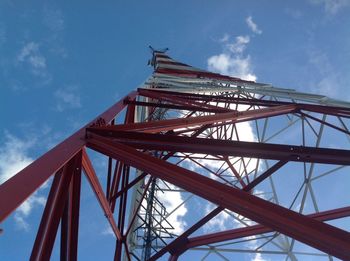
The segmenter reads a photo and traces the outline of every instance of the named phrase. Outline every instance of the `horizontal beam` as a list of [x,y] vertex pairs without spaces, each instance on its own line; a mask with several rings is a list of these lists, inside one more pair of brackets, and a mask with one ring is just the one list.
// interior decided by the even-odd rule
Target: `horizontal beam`
[[186,105],[176,105],[168,103],[147,102],[136,101],[132,101],[128,100],[130,101],[126,101],[126,104],[132,104],[137,106],[154,107],[159,108],[174,109],[183,110],[194,111],[198,111],[214,113],[221,113],[223,112],[222,107],[214,108],[209,108],[196,106]]
[[[233,97],[229,97],[214,95],[205,94],[185,93],[171,91],[159,90],[161,89],[153,90],[147,90],[139,88],[138,90],[140,95],[145,96],[149,93],[162,94],[172,95],[172,96],[184,98],[188,100],[199,101],[205,101],[225,103],[229,103],[245,105],[251,105],[267,107],[274,106],[286,105],[295,104],[294,102],[280,101],[266,100],[253,98]],[[344,107],[340,107],[325,105],[311,104],[301,103],[297,103],[299,108],[305,110],[312,112],[323,113],[336,116],[345,117],[350,117],[350,108]]]
[[128,146],[118,143],[110,142],[106,143],[95,140],[87,140],[87,146],[106,155],[122,161],[127,164],[184,189],[222,207],[244,216],[256,222],[320,250],[341,259],[350,260],[350,233],[295,212],[283,207],[264,200],[245,192],[226,185],[191,171],[138,151]]
[[[253,225],[253,226],[238,228],[220,232],[208,234],[201,236],[192,237],[188,239],[187,243],[183,248],[187,249],[204,245],[217,243],[229,240],[232,240],[240,238],[252,236],[265,233],[274,232],[271,228],[266,227],[262,225]],[[346,217],[350,216],[350,207],[341,208],[322,212],[306,215],[309,217],[319,221],[327,221]]]
[[[135,148],[152,150],[176,152],[181,152],[202,154],[243,157],[269,159],[276,160],[302,162],[308,162],[328,164],[350,165],[350,150],[345,150],[286,145],[252,142],[210,139],[169,135],[163,134],[154,134],[137,132],[119,131],[107,126],[105,127],[93,127],[87,129],[88,138],[94,138],[99,139],[98,135],[106,137],[113,138],[113,140],[126,144]],[[95,133],[96,135],[90,134]]]
[[237,111],[221,113],[213,115],[201,116],[184,118],[170,119],[155,121],[135,123],[115,125],[106,127],[106,128],[111,129],[120,130],[137,131],[141,131],[149,133],[156,133],[156,132],[172,130],[182,128],[195,126],[216,123],[221,122],[234,123],[253,120],[281,115],[294,112],[297,110],[297,106],[293,104],[294,105],[284,105],[268,108],[259,109],[246,111]]

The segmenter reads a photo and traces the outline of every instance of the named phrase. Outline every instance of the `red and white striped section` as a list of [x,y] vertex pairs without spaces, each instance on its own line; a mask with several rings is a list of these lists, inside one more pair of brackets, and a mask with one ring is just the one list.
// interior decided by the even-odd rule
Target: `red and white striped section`
[[246,81],[239,78],[227,76],[216,73],[209,72],[204,70],[193,67],[183,63],[177,61],[171,58],[163,52],[154,51],[153,55],[152,64],[155,70],[154,73],[164,74],[169,75],[181,77],[193,78],[197,78],[219,80],[233,81],[237,82],[237,81],[241,82],[254,83],[251,81]]

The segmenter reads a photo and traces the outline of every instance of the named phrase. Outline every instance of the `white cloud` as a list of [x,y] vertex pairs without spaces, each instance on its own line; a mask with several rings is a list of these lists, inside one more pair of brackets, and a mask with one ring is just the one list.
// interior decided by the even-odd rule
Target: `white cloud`
[[54,95],[56,99],[56,105],[55,109],[58,111],[62,112],[66,109],[71,109],[80,108],[81,106],[81,100],[80,96],[77,92],[78,89],[77,86],[72,85],[65,88],[61,88],[55,91]]
[[229,38],[226,34],[222,39],[223,47],[223,53],[209,57],[207,61],[209,71],[217,72],[222,74],[240,78],[245,80],[256,81],[257,77],[253,72],[252,67],[250,55],[244,55],[245,50],[250,41],[250,36],[237,36],[234,42],[229,42]]
[[44,80],[42,84],[48,84],[51,80],[52,76],[48,73],[47,69],[47,65],[45,56],[41,53],[40,49],[40,45],[38,43],[31,41],[24,45],[20,51],[16,58],[16,64],[27,64],[29,67],[32,74],[39,77]]
[[10,178],[19,171],[31,163],[33,159],[27,155],[27,151],[34,143],[34,141],[25,141],[18,138],[6,132],[5,135],[5,141],[0,149],[0,184],[4,183],[4,182]]
[[15,213],[14,218],[16,222],[17,227],[26,231],[29,231],[30,227],[28,223],[26,222],[26,218],[29,216],[35,206],[44,206],[46,202],[46,198],[38,195],[38,191],[32,195],[18,207]]
[[241,54],[245,50],[247,45],[250,41],[250,37],[246,35],[247,36],[238,36],[235,38],[235,42],[231,43],[228,43],[226,40],[226,46],[232,53],[237,54]]
[[311,3],[317,5],[323,5],[324,7],[325,12],[329,15],[335,15],[341,10],[349,6],[350,4],[350,0],[310,0]]
[[[203,228],[206,233],[217,231],[223,231],[234,227],[235,225],[234,223],[228,224],[227,223],[230,218],[230,215],[225,211],[221,211],[220,213],[206,223],[203,227]],[[205,215],[208,215],[215,207],[215,205],[211,203],[208,203],[205,208]]]
[[264,261],[269,259],[264,259],[260,253],[256,253],[253,259],[251,260],[254,261]]
[[335,69],[329,58],[327,54],[321,51],[316,51],[314,50],[309,52],[309,64],[311,65],[310,70],[314,70],[313,74],[315,77],[311,84],[310,92],[319,93],[330,97],[335,98],[346,100],[350,98],[347,92],[343,86],[347,86],[346,78],[342,76],[342,74]]
[[254,33],[258,34],[262,34],[262,30],[259,29],[257,25],[253,20],[252,16],[249,16],[246,18],[246,22],[248,26]]
[[[181,193],[177,191],[165,191],[164,193],[158,192],[157,197],[158,201],[159,199],[165,207],[167,212],[172,214],[167,217],[167,221],[174,227],[174,230],[170,231],[169,232],[177,234],[181,234],[184,230],[187,224],[186,223],[183,219],[183,218],[187,212],[187,209],[184,203],[183,205],[183,199]],[[168,187],[168,189],[172,189],[173,190],[178,189],[177,187],[169,183],[166,183]],[[165,185],[158,183],[159,186],[164,189]],[[164,221],[163,224],[165,227],[168,226]],[[172,211],[175,210],[174,212]]]
[[30,64],[34,69],[46,69],[46,60],[44,56],[41,53],[39,49],[39,44],[34,42],[29,42],[23,47],[17,57],[18,62],[26,62]]
[[107,225],[109,226],[105,227],[105,228],[101,233],[102,235],[111,236],[115,237],[115,234],[113,230],[109,224]]
[[[5,141],[0,149],[0,184],[4,183],[5,181],[9,179],[32,162],[34,160],[28,156],[28,151],[35,143],[35,139],[29,140],[22,140],[12,135],[5,131]],[[20,205],[15,212],[14,219],[18,228],[23,230],[28,231],[30,227],[26,220],[29,215],[34,207],[44,205],[47,200],[43,197],[38,195],[38,192],[36,192]],[[45,184],[42,186],[45,187]]]

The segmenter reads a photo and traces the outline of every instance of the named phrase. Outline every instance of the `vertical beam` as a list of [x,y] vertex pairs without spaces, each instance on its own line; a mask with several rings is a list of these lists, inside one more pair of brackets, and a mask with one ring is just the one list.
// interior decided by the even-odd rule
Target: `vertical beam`
[[73,261],[77,260],[78,235],[79,221],[80,196],[81,182],[81,164],[82,156],[80,152],[77,156],[79,157],[78,161],[80,164],[76,166],[75,170],[70,183],[69,192],[61,222],[61,260]]
[[65,165],[61,171],[57,172],[54,178],[50,191],[39,228],[32,251],[30,259],[31,261],[42,260],[49,260],[51,255],[52,250],[56,236],[59,223],[65,204],[72,175],[79,166],[79,157],[76,156],[72,159]]

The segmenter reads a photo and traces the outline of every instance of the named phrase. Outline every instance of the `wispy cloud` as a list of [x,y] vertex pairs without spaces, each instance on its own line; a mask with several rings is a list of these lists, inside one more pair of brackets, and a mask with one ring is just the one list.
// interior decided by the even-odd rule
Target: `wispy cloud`
[[342,10],[350,6],[350,0],[309,0],[309,2],[315,5],[323,5],[324,7],[324,11],[329,15],[335,15]]
[[67,51],[64,45],[64,33],[65,23],[64,16],[61,10],[56,6],[52,3],[51,3],[44,6],[43,11],[43,17],[42,19],[44,26],[48,28],[50,32],[49,36],[47,40],[49,47],[49,51],[61,57],[61,58],[65,58],[68,56]]
[[26,43],[19,52],[16,58],[16,63],[19,64],[24,64],[28,65],[31,72],[33,74],[43,79],[45,84],[49,83],[51,80],[51,76],[48,72],[47,69],[47,65],[46,58],[42,53],[40,49],[40,44],[33,41],[29,41],[31,42]]
[[[28,151],[35,143],[35,139],[27,140],[20,139],[9,133],[5,132],[3,145],[0,149],[0,184],[4,183],[18,172],[30,164],[34,160],[28,155]],[[30,227],[26,220],[26,219],[32,211],[33,208],[37,206],[44,205],[46,201],[46,199],[38,194],[38,191],[22,203],[15,213],[14,218],[17,228],[27,231],[31,228]]]
[[235,37],[235,39],[232,43],[229,36],[225,35],[222,40],[223,48],[223,53],[209,57],[207,61],[208,67],[210,71],[218,72],[222,74],[241,78],[247,80],[256,81],[257,77],[253,72],[252,67],[250,55],[244,55],[245,50],[250,41],[250,37],[246,35],[242,35]]
[[30,226],[26,220],[34,208],[38,206],[44,206],[46,203],[46,198],[43,196],[41,196],[36,192],[32,195],[18,207],[15,213],[14,218],[16,222],[17,227],[25,231],[29,231],[30,230]]
[[71,109],[80,108],[81,106],[81,100],[80,95],[78,92],[78,88],[75,84],[64,88],[61,88],[55,91],[54,95],[56,99],[56,105],[55,109],[58,111],[62,112],[66,109]]
[[40,52],[39,48],[39,44],[34,42],[29,42],[23,47],[17,57],[18,62],[26,62],[30,64],[34,69],[46,69],[46,59]]
[[254,33],[258,34],[262,34],[262,30],[259,29],[257,25],[253,20],[252,16],[249,16],[246,18],[246,22],[248,26]]
[[3,183],[32,162],[34,160],[28,156],[28,149],[33,146],[35,140],[22,140],[14,136],[7,132],[6,131],[4,136],[5,140],[2,144],[2,146],[0,149],[0,184]]
[[309,51],[309,59],[308,61],[311,67],[310,68],[315,71],[314,76],[315,74],[315,79],[312,83],[311,92],[319,93],[333,98],[337,98],[345,100],[348,100],[350,97],[344,88],[347,84],[346,81],[346,77],[343,77],[340,72],[335,69],[326,53],[318,50]]
[[[181,193],[182,192],[174,191],[166,191],[164,192],[159,192],[158,194],[158,198],[164,205],[168,213],[172,213],[167,218],[167,222],[168,222],[173,226],[174,230],[170,231],[171,233],[180,234],[184,231],[184,229],[187,225],[183,218],[187,212],[187,209],[184,203],[183,205],[183,199]],[[161,184],[158,185],[165,190],[166,186],[168,187],[166,188],[173,190],[179,189],[173,185],[167,182],[165,187],[165,183]],[[164,222],[163,226],[167,227],[168,225]]]

